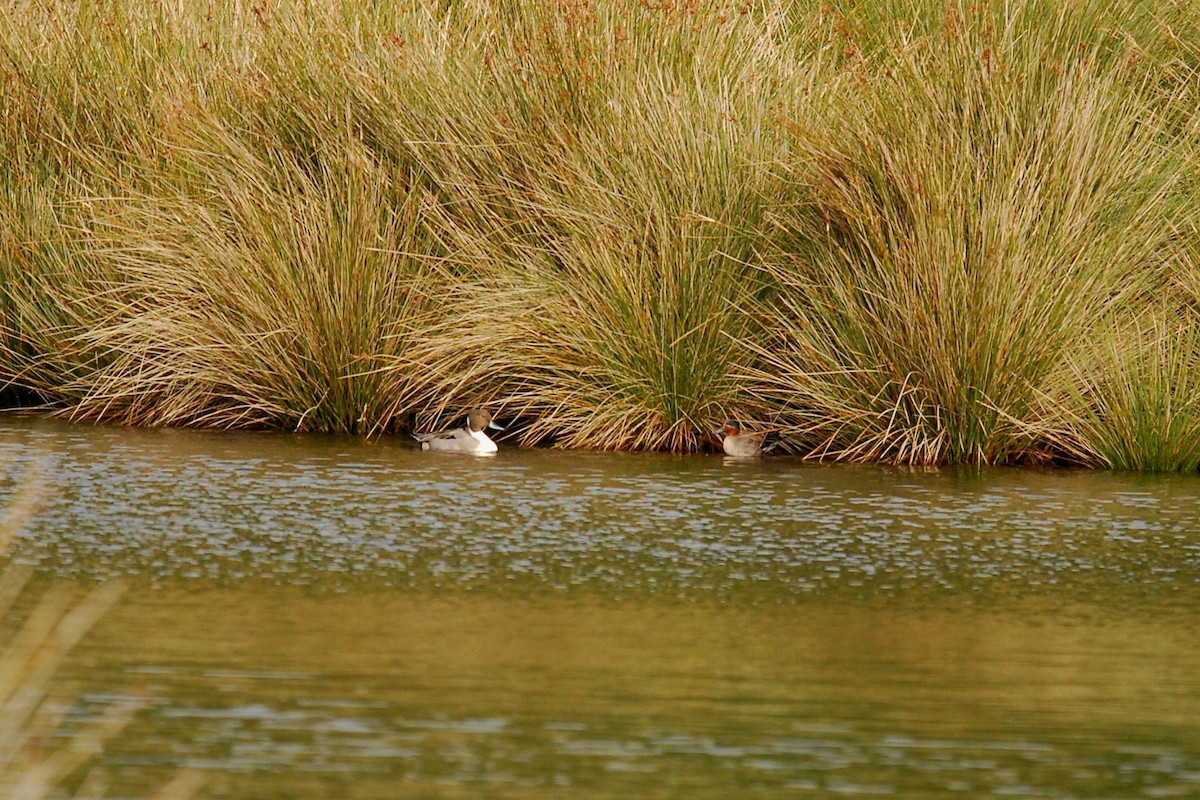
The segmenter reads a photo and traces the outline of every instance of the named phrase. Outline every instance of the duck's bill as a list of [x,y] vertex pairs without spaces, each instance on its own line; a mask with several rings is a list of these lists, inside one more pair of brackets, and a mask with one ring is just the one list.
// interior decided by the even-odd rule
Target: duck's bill
[[494,422],[489,422],[487,427],[498,431],[502,431],[506,430],[506,428],[497,424]]

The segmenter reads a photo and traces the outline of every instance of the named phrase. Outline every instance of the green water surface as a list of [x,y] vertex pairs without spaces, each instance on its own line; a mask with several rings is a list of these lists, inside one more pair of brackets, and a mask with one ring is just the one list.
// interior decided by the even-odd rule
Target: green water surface
[[39,464],[57,490],[17,544],[14,559],[35,565],[39,581],[123,581],[124,597],[80,646],[61,677],[78,695],[66,727],[83,724],[115,700],[141,696],[146,707],[100,758],[112,797],[143,796],[182,766],[200,769],[213,798],[726,798],[730,797],[1115,798],[1200,797],[1200,478],[1087,472],[818,466],[782,458],[742,464],[714,456],[675,457],[522,450],[507,446],[488,458],[421,453],[403,441],[248,433],[125,430],[0,417],[0,463],[9,467],[5,496],[29,466]]

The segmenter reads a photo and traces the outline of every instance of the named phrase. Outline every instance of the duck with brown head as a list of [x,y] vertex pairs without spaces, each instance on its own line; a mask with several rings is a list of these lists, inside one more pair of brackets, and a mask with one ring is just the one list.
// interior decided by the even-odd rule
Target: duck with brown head
[[497,451],[497,444],[484,432],[488,428],[502,431],[504,428],[495,423],[490,412],[480,409],[473,409],[468,412],[465,427],[432,433],[414,434],[414,438],[420,442],[422,450],[471,453],[480,455],[493,454]]

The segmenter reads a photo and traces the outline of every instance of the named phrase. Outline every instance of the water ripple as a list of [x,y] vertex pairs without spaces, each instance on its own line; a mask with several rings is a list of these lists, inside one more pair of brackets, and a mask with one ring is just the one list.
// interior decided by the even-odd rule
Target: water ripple
[[1059,585],[1195,590],[1200,581],[1200,530],[1193,520],[1200,489],[1197,476],[1154,477],[1071,471],[822,467],[780,458],[730,470],[720,458],[549,452],[507,449],[493,459],[430,456],[395,442],[261,434],[106,430],[27,420],[0,427],[0,461],[46,463],[60,490],[23,539],[18,555],[56,573],[77,577],[120,574],[234,580],[250,577],[288,583],[324,582],[328,576],[398,586],[472,585],[504,578],[509,584],[557,589],[589,587],[611,592],[724,593],[763,583],[777,596],[848,590],[888,595],[901,591],[948,590],[989,593],[999,581],[1028,593]]

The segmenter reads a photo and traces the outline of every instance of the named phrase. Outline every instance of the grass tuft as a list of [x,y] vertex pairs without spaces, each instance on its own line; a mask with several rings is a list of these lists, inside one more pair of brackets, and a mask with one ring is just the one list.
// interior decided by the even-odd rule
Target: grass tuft
[[[765,397],[784,405],[796,428],[807,432],[810,456],[912,463],[997,463],[1020,459],[1040,443],[1027,436],[1041,393],[1113,305],[1140,296],[1153,287],[1164,253],[1172,247],[1171,223],[1180,207],[1177,155],[1162,146],[1172,132],[1146,92],[1129,86],[1124,65],[1107,59],[1098,32],[1065,11],[1049,18],[1050,32],[1033,32],[1008,20],[962,18],[951,9],[938,32],[910,39],[904,49],[884,56],[803,124],[804,155],[790,166],[800,198],[777,214],[784,244],[763,267],[781,289],[770,310],[776,336],[756,346],[761,358],[757,374]],[[1057,54],[1063,40],[1090,43]]]
[[353,0],[188,5],[119,0],[106,4],[14,3],[0,21],[0,393],[77,418],[134,424],[280,428],[379,434],[486,404],[524,421],[522,442],[619,449],[698,450],[725,416],[785,433],[783,448],[815,458],[921,463],[1104,459],[1079,442],[1079,397],[1105,381],[1077,370],[1102,339],[1130,351],[1105,361],[1119,377],[1143,356],[1165,287],[1187,285],[1200,219],[1200,13],[1193,3],[1057,2],[615,3],[600,0],[379,5]]

